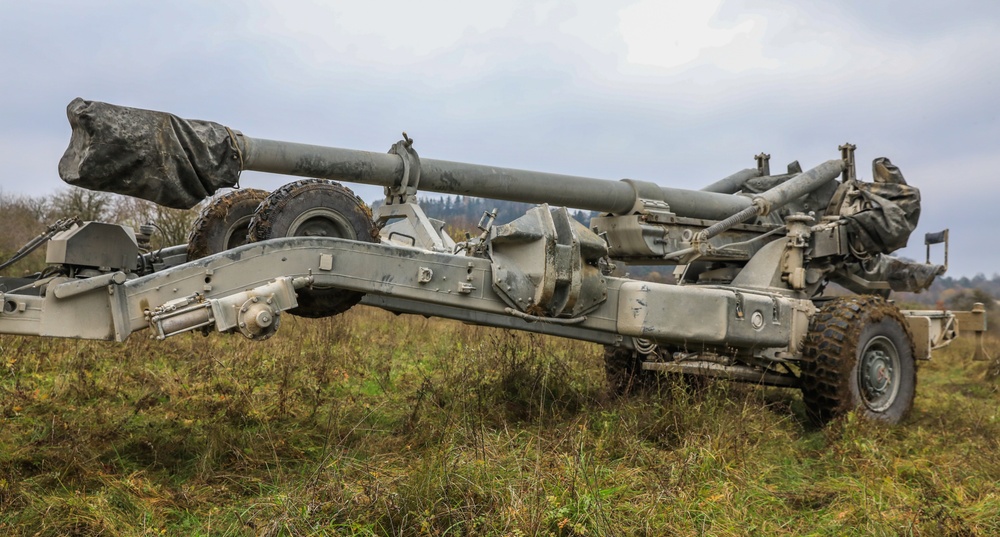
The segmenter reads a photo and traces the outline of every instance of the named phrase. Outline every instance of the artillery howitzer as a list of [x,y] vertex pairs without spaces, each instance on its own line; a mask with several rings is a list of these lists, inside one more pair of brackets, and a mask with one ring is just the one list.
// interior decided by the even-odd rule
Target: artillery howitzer
[[[68,183],[137,196],[173,207],[190,208],[224,187],[235,187],[243,169],[307,177],[270,192],[242,188],[211,199],[203,207],[187,244],[145,252],[150,231],[93,222],[64,222],[48,231],[47,270],[33,279],[4,278],[0,333],[117,340],[143,329],[159,339],[194,330],[232,332],[260,341],[276,333],[282,311],[313,318],[334,315],[360,303],[387,309],[603,343],[609,382],[620,393],[660,372],[699,375],[802,389],[809,413],[820,422],[857,407],[873,419],[896,423],[906,415],[914,396],[916,363],[966,331],[980,338],[976,356],[981,359],[985,312],[902,311],[886,299],[890,291],[925,289],[945,267],[897,260],[886,255],[904,245],[919,215],[919,194],[886,158],[874,161],[872,184],[856,178],[853,146],[841,145],[839,157],[805,171],[793,162],[783,174],[770,174],[768,155],[757,155],[755,165],[698,190],[682,190],[636,180],[613,181],[422,159],[407,136],[384,154],[256,139],[217,124],[77,99],[68,108],[74,135],[59,168]],[[417,203],[417,189],[541,204],[509,223],[494,226],[495,214],[484,214],[479,235],[456,243]],[[674,265],[677,284],[641,281],[626,277],[626,264]],[[335,180],[383,186],[387,197],[374,212]],[[588,228],[571,218],[567,207],[597,211]],[[832,282],[856,294],[836,297],[826,291]],[[946,233],[928,235],[927,244],[947,239]]]

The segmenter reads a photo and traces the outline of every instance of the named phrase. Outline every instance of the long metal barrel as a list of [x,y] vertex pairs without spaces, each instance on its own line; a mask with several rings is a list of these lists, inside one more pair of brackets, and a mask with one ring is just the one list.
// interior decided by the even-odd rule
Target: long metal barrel
[[731,194],[739,191],[747,180],[761,176],[761,170],[754,168],[748,168],[735,173],[707,186],[702,188],[701,191]]
[[761,215],[766,215],[772,211],[799,197],[808,193],[831,181],[843,172],[847,165],[844,160],[830,160],[796,176],[754,197],[752,205],[718,222],[699,232],[697,239],[701,241],[707,240],[729,229],[738,224],[749,221]]
[[[420,189],[425,191],[535,203],[546,203],[582,209],[621,214],[630,212],[635,206],[638,197],[666,202],[674,213],[680,216],[713,220],[721,220],[749,206],[751,201],[749,197],[664,187],[642,181],[617,181],[421,158]],[[340,181],[390,187],[400,183],[404,168],[401,158],[397,155],[253,138],[241,134],[244,169],[256,171],[298,176],[326,178]]]
[[780,184],[760,194],[754,198],[765,200],[764,214],[780,207],[795,199],[807,194],[838,177],[845,169],[846,163],[840,159],[827,161]]
[[[410,161],[396,155],[252,138],[215,122],[183,119],[167,113],[74,99],[66,109],[73,130],[69,146],[59,163],[59,175],[70,184],[130,195],[175,208],[190,208],[213,193],[216,189],[237,184],[240,170],[248,170],[329,179],[387,187],[401,186]],[[419,190],[533,203],[543,203],[624,215],[642,207],[642,200],[664,201],[677,216],[719,221],[727,219],[753,205],[760,207],[762,214],[818,187],[820,182],[799,176],[755,198],[732,194],[749,178],[761,172],[747,169],[710,185],[701,191],[663,187],[651,182],[628,179],[616,181],[420,158]]]

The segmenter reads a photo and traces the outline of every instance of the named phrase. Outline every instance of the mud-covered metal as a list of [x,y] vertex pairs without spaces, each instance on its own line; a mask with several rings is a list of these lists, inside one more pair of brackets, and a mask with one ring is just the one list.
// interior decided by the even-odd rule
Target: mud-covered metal
[[510,223],[494,228],[489,241],[493,278],[492,285],[500,297],[515,310],[541,317],[578,316],[594,309],[607,299],[607,282],[597,266],[599,260],[609,253],[603,240],[571,217],[565,207],[551,208],[544,204],[530,210],[523,216]]
[[[73,132],[70,143],[60,163],[60,176],[70,185],[134,196],[171,207],[188,209],[220,188],[236,185],[242,170],[248,170],[327,179],[396,188],[405,183],[412,184],[406,160],[397,155],[253,138],[215,122],[183,119],[171,114],[77,99],[68,104],[67,112]],[[721,219],[751,204],[747,197],[663,187],[640,181],[617,181],[420,158],[419,184],[420,190],[554,205],[621,214],[630,212],[642,198],[663,200],[679,215],[700,218]]]

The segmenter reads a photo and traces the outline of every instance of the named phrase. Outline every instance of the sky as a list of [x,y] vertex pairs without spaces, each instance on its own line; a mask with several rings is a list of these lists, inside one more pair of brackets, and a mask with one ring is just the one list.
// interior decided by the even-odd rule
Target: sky
[[[74,97],[171,112],[185,118],[214,120],[256,137],[383,152],[406,131],[423,157],[610,179],[632,178],[693,190],[754,164],[754,154],[769,152],[774,173],[797,159],[805,170],[837,156],[840,143],[856,143],[859,178],[871,179],[870,160],[888,156],[923,195],[921,222],[902,255],[923,260],[923,233],[951,228],[950,276],[1000,273],[1000,240],[997,214],[1000,201],[1000,101],[1000,2],[959,0],[949,2],[777,0],[427,1],[177,0],[167,2],[39,0],[0,0],[0,193],[44,196],[65,188],[56,166],[70,139],[64,108]],[[291,178],[245,173],[242,185],[273,190]],[[361,185],[354,189],[369,202],[379,197],[382,189]]]

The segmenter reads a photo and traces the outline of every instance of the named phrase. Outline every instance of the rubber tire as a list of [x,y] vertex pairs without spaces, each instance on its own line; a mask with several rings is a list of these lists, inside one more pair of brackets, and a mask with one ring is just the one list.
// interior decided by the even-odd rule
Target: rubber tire
[[[912,338],[906,320],[898,308],[877,296],[855,296],[836,299],[823,306],[813,317],[803,347],[801,367],[802,392],[808,416],[816,425],[822,425],[857,408],[866,419],[895,425],[903,420],[912,408],[916,387],[916,371]],[[881,345],[892,345],[898,357],[899,372],[892,375],[898,380],[898,390],[884,410],[873,410],[863,398],[859,370],[863,352],[873,339]]]
[[617,398],[626,397],[634,393],[639,393],[648,389],[656,383],[655,372],[641,369],[642,361],[636,351],[626,348],[606,345],[604,349],[604,360],[606,377],[610,396]]
[[209,256],[247,243],[249,226],[256,210],[269,193],[259,189],[237,189],[214,198],[202,208],[194,223],[187,242],[187,257],[189,261]]
[[[372,214],[368,206],[349,189],[334,181],[322,179],[305,179],[287,184],[270,194],[258,207],[249,229],[249,239],[254,242],[283,237],[300,236],[316,236],[313,232],[318,230],[326,236],[368,242],[378,242],[378,231],[372,220]],[[288,311],[294,315],[310,318],[326,317],[342,313],[360,301],[365,293],[313,286],[298,291],[298,306]]]

